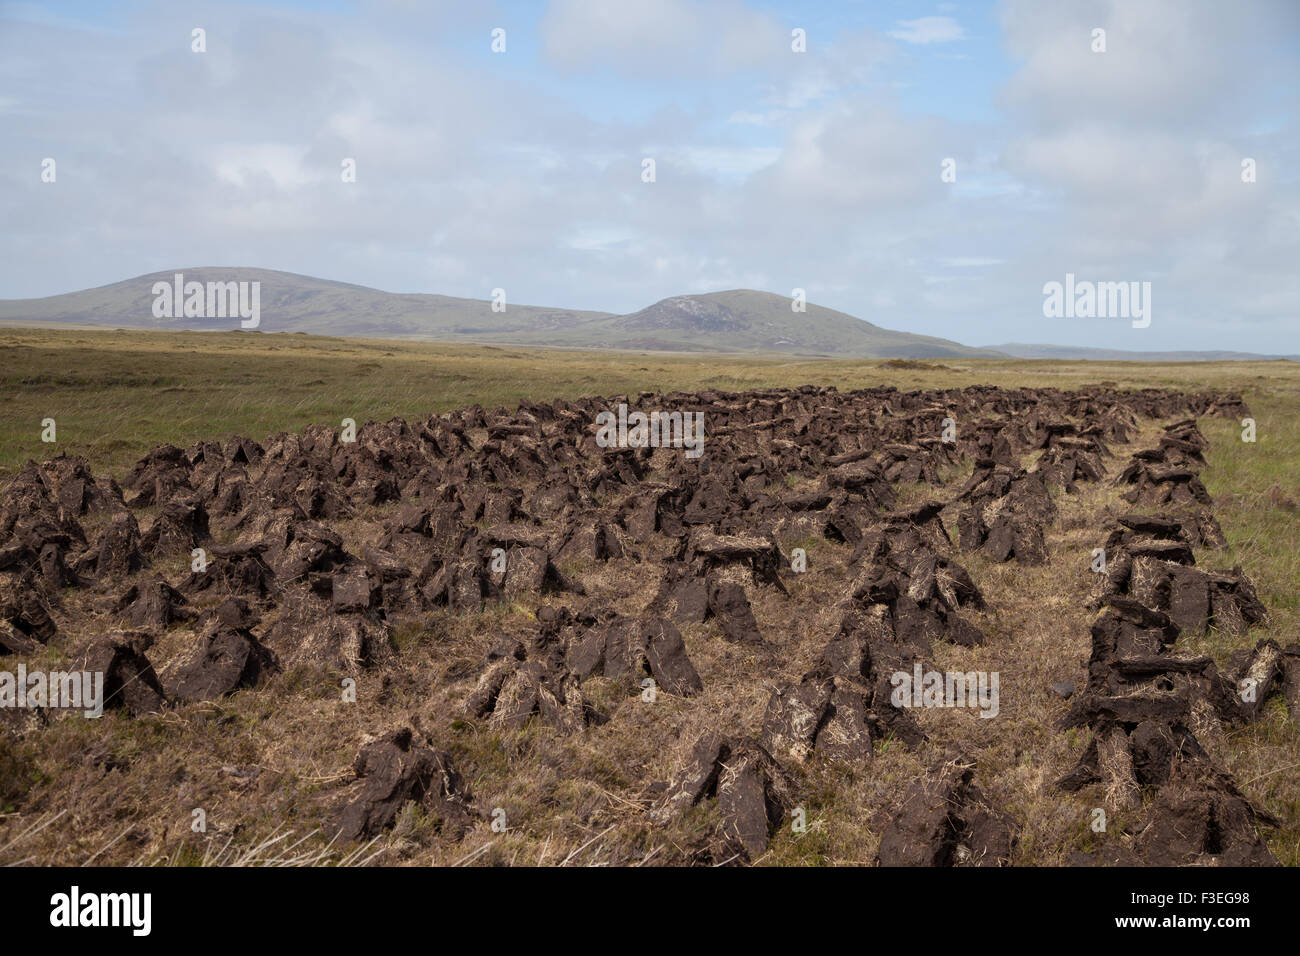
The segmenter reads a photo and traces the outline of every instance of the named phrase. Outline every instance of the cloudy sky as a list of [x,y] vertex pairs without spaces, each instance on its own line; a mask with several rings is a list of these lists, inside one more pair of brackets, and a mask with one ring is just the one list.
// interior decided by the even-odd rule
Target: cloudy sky
[[[1300,2],[1163,0],[782,3],[727,0],[469,2],[336,0],[250,4],[80,2],[0,3],[0,299],[49,295],[191,265],[261,266],[403,291],[485,298],[502,286],[511,302],[628,312],[670,295],[745,287],[791,294],[888,326],[979,344],[1020,341],[1138,349],[1209,348],[1300,353],[1300,141]],[[1152,282],[1152,324],[1142,330],[1121,319],[1044,319],[1043,286],[1069,272],[1084,280]],[[192,52],[193,28],[206,30],[206,53]],[[356,160],[356,183],[342,182],[343,159]],[[56,182],[42,182],[43,159],[56,160]],[[643,159],[655,159],[655,182],[642,182]],[[493,29],[505,30],[505,52],[492,52]],[[1245,158],[1255,160],[1255,183],[1241,181]],[[793,30],[806,32],[806,52],[792,51]],[[942,181],[944,159],[954,160],[956,182]],[[1105,52],[1093,52],[1095,29],[1105,29]]]

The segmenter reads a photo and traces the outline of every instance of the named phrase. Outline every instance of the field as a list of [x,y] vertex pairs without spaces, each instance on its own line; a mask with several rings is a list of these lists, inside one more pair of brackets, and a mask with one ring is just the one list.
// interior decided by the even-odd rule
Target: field
[[[481,612],[394,627],[390,640],[398,662],[357,673],[357,703],[340,713],[336,677],[292,666],[230,696],[138,717],[55,718],[39,730],[3,731],[0,862],[228,862],[232,856],[273,857],[293,841],[300,861],[401,863],[680,863],[700,860],[711,811],[701,806],[666,827],[647,827],[648,783],[674,779],[699,729],[717,722],[757,730],[774,683],[797,678],[832,632],[852,545],[818,537],[780,542],[806,548],[812,569],[789,585],[799,616],[770,593],[749,595],[767,649],[719,641],[713,624],[685,625],[681,634],[707,691],[645,708],[619,681],[598,677],[582,688],[608,721],[577,735],[559,735],[541,719],[512,730],[464,718],[461,704],[496,637],[533,626],[538,599],[490,601]],[[1197,567],[1242,568],[1272,620],[1239,636],[1217,630],[1179,642],[1178,649],[1208,655],[1226,671],[1229,655],[1270,637],[1285,647],[1300,637],[1300,365],[1281,362],[1152,365],[992,360],[828,361],[642,353],[618,354],[236,333],[170,333],[0,328],[0,484],[11,479],[28,459],[84,455],[95,475],[122,480],[153,447],[243,435],[262,443],[277,433],[401,418],[414,422],[469,405],[513,410],[516,403],[667,392],[833,386],[841,391],[886,386],[908,391],[988,385],[1006,389],[1150,388],[1241,393],[1256,423],[1257,441],[1243,443],[1241,421],[1206,416],[1198,424],[1208,443],[1202,475],[1230,548],[1226,553],[1197,552]],[[946,757],[974,757],[976,783],[1015,825],[1014,865],[1060,865],[1107,842],[1087,826],[1096,788],[1063,795],[1051,783],[1071,770],[1088,741],[1087,731],[1055,728],[1066,704],[1049,690],[1051,683],[1084,678],[1096,586],[1087,564],[1123,507],[1108,480],[1052,496],[1061,514],[1046,532],[1048,563],[1033,567],[959,555],[991,607],[972,616],[989,640],[978,648],[936,644],[934,663],[942,668],[1000,671],[1004,695],[1001,719],[983,721],[973,712],[923,713],[917,718],[930,740],[917,750],[889,738],[861,768],[814,761],[798,773],[795,790],[809,825],[803,833],[780,827],[754,863],[870,863],[891,815],[917,778]],[[482,813],[452,839],[441,814],[409,805],[360,853],[324,838],[329,805],[365,740],[411,724],[454,761]],[[1254,722],[1197,733],[1200,742],[1251,803],[1279,823],[1260,832],[1277,861],[1300,866],[1300,734],[1282,699],[1272,699]],[[660,582],[637,577],[637,564],[559,566],[582,579],[588,593],[628,613],[646,608]],[[52,669],[106,620],[102,606],[117,593],[67,591],[65,635],[26,659]],[[898,508],[945,496],[972,475],[969,461],[941,466],[941,485],[899,484]],[[350,552],[374,543],[372,528],[394,516],[395,505],[383,504],[335,525]],[[1113,446],[1108,479],[1136,452],[1157,442],[1165,422],[1147,420],[1130,440]],[[148,654],[163,674],[194,634],[184,626],[171,628]],[[1137,827],[1146,804],[1112,813],[1109,834]],[[190,815],[206,807],[207,831],[193,832]],[[56,421],[57,442],[41,442],[46,418]],[[669,556],[645,544],[644,564]],[[503,833],[491,828],[496,808],[508,824]],[[186,560],[165,567],[175,581]],[[292,831],[269,850],[258,844]],[[813,487],[791,478],[793,493]]]

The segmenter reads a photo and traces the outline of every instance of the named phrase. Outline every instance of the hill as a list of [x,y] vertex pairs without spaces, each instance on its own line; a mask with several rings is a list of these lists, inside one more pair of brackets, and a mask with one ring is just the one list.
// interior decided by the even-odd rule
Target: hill
[[493,312],[489,301],[430,294],[401,294],[290,273],[262,269],[205,267],[155,273],[101,287],[38,299],[0,300],[0,322],[69,324],[113,327],[228,330],[239,326],[233,319],[155,317],[153,286],[158,282],[172,284],[177,271],[189,282],[260,281],[260,330],[360,337],[417,338],[451,341],[554,345],[578,348],[738,352],[772,352],[843,357],[997,357],[994,351],[970,348],[948,340],[884,329],[845,313],[808,304],[805,312],[793,312],[788,297],[748,290],[671,297],[630,315],[508,304],[503,312]]
[[1018,343],[973,347],[946,339],[884,328],[852,315],[807,302],[803,312],[794,312],[789,297],[752,289],[672,296],[635,312],[622,314],[507,303],[504,311],[493,311],[491,301],[423,293],[398,293],[287,272],[253,268],[200,267],[149,274],[100,287],[37,299],[0,300],[0,325],[63,325],[180,330],[228,331],[239,328],[239,319],[155,316],[155,283],[173,284],[177,272],[198,283],[260,282],[260,331],[302,333],[347,337],[424,339],[429,341],[544,346],[577,349],[715,353],[770,353],[832,358],[999,358],[1164,362],[1256,360],[1299,357],[1250,354],[1232,351],[1132,351]]
[[260,281],[260,331],[372,337],[411,337],[480,339],[493,336],[538,335],[608,315],[601,313],[508,304],[505,312],[493,312],[489,302],[431,294],[396,294],[357,285],[266,269],[203,267],[154,273],[91,289],[38,299],[0,300],[0,321],[110,326],[114,327],[216,330],[238,329],[238,323],[226,318],[156,318],[153,312],[155,282],[172,284],[177,271],[189,282]]
[[549,339],[557,344],[585,345],[593,334],[609,347],[632,349],[771,352],[803,355],[893,357],[999,357],[994,351],[969,347],[949,340],[886,329],[851,315],[809,303],[804,312],[794,312],[789,297],[753,290],[729,291],[667,298],[635,313],[595,320],[578,327],[561,330]]

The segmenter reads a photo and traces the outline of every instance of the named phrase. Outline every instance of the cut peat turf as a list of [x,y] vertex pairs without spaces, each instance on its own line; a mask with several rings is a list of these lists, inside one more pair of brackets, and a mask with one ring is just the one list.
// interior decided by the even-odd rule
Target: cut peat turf
[[[303,860],[343,859],[362,844],[378,863],[689,865],[811,863],[941,866],[1296,863],[1297,807],[1249,754],[1295,755],[1300,646],[1240,558],[1210,489],[1221,424],[1250,414],[1240,395],[1213,391],[965,387],[915,391],[809,387],[626,394],[365,423],[350,442],[321,425],[260,439],[217,435],[184,448],[162,444],[117,477],[98,472],[87,458],[59,456],[17,467],[0,494],[0,670],[103,672],[105,717],[49,706],[0,710],[0,759],[20,772],[4,789],[0,861],[116,864],[197,859],[292,828]],[[623,403],[647,413],[703,415],[703,456],[675,447],[604,447],[596,416]],[[62,809],[79,821],[76,829],[32,825]]]

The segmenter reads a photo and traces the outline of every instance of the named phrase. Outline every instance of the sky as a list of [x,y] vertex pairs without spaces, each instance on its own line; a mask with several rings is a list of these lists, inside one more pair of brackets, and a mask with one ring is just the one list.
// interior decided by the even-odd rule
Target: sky
[[[1024,342],[1146,350],[1201,348],[1300,354],[1300,4],[1291,0],[1012,0],[960,3],[535,0],[531,2],[378,0],[267,3],[107,2],[0,3],[0,298],[44,297],[186,266],[257,266],[402,291],[487,299],[497,287],[514,303],[629,313],[671,295],[750,288],[806,298],[881,325],[977,345]],[[1045,317],[1045,284],[1075,281],[1150,283],[1150,325],[1112,317]],[[344,182],[344,160],[355,161],[355,182]],[[194,29],[203,29],[206,50],[194,52]],[[504,30],[505,51],[492,50],[495,29]],[[644,160],[654,159],[654,182],[643,181]]]

